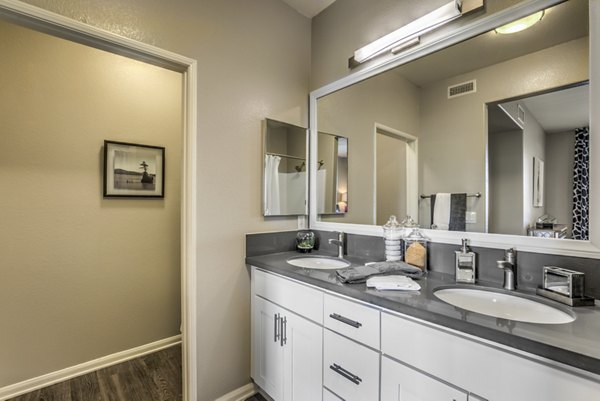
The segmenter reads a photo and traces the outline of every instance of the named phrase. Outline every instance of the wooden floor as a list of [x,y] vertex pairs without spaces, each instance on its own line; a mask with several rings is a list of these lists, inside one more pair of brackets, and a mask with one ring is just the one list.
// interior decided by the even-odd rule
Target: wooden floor
[[6,401],[178,401],[182,400],[182,375],[181,346],[175,346],[164,350],[100,370],[11,399]]
[[244,401],[266,401],[266,399],[261,395],[259,394],[257,394],[249,398]]

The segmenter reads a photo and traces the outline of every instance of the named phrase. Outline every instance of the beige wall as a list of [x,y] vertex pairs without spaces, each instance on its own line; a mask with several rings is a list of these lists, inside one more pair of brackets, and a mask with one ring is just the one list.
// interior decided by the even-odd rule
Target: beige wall
[[[538,122],[525,107],[524,109],[525,115],[525,122],[523,132],[523,194],[524,194],[522,230],[521,231],[524,236],[527,232],[527,227],[534,225],[536,220],[540,217],[545,214],[545,198],[547,197],[542,198],[542,206],[536,207],[533,206],[533,191],[535,178],[533,172],[534,158],[546,161],[545,150],[545,143],[546,141],[545,132]],[[546,178],[544,186],[553,185]]]
[[393,73],[387,73],[372,78],[340,91],[319,99],[317,115],[319,130],[334,134],[348,137],[348,161],[349,165],[348,200],[349,212],[343,216],[324,216],[321,220],[347,223],[374,224],[374,180],[375,154],[374,150],[375,138],[375,122],[414,136],[419,136],[419,89],[400,75]]
[[198,401],[211,400],[250,381],[250,290],[249,277],[244,261],[244,234],[248,232],[293,229],[297,227],[297,218],[263,219],[261,212],[261,187],[262,165],[261,121],[266,117],[306,126],[310,55],[310,21],[279,0],[150,1],[120,0],[95,1],[91,0],[27,0],[27,2],[122,35],[197,59],[198,63],[198,223],[199,227],[198,240]]
[[488,158],[489,178],[489,232],[500,234],[523,235],[523,209],[515,206],[523,203],[523,130],[515,130],[489,133],[489,154]]
[[[487,145],[485,104],[582,81],[588,79],[588,38],[582,38],[465,74],[442,80],[422,88],[421,105],[421,131],[419,135],[419,188],[422,193],[452,192],[485,193],[485,150]],[[477,78],[477,93],[448,100],[446,95],[448,86],[467,81]],[[467,231],[484,231],[485,197],[478,199],[470,198],[466,208],[477,212],[477,224],[467,224]],[[420,224],[427,226],[429,219],[429,207],[421,201],[420,214]],[[447,169],[450,164],[453,168]]]
[[[180,321],[180,210],[182,135],[182,75],[177,73],[36,32],[0,21],[0,89],[0,180],[3,190],[0,199],[0,313],[3,323],[0,338],[0,387],[179,334]],[[104,139],[161,146],[166,148],[166,186],[164,199],[103,199],[102,194],[102,148]]]
[[550,133],[546,135],[545,184],[545,208],[547,213],[557,218],[558,223],[564,224],[568,224],[568,234],[571,235],[572,229],[572,220],[573,198],[572,192],[573,181],[574,146],[575,144],[574,131],[558,133]]

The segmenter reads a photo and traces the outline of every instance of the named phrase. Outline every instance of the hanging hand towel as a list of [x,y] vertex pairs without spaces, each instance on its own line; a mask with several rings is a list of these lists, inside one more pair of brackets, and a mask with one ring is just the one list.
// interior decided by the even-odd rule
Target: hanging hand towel
[[440,230],[447,230],[449,229],[451,210],[451,193],[438,193],[431,196],[432,207],[433,211],[432,215],[432,228]]
[[451,206],[450,210],[449,231],[466,231],[466,209],[467,211],[466,203],[467,193],[457,193],[451,195]]
[[466,193],[459,193],[451,194],[439,193],[431,196],[431,214],[432,228],[441,230],[460,231],[466,231]]

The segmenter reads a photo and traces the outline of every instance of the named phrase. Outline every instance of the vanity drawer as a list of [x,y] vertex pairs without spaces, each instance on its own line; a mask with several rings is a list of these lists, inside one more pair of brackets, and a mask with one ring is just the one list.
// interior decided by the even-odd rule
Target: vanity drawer
[[336,332],[376,349],[380,349],[380,314],[379,310],[354,302],[334,296],[328,294],[324,294],[324,315],[323,313],[324,326]]
[[318,290],[272,274],[266,273],[252,266],[252,284],[254,293],[280,306],[290,310],[315,322],[323,325],[323,293]]
[[353,341],[339,335],[325,328],[324,333],[324,386],[346,401],[371,401],[379,399],[379,366],[380,354]]
[[336,395],[327,389],[325,387],[323,390],[323,401],[345,401]]

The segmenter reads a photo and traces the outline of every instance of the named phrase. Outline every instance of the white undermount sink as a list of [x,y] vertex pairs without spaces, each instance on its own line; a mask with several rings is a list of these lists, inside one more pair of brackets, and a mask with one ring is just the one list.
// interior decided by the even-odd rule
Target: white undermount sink
[[517,295],[513,295],[503,292],[478,288],[469,288],[458,287],[454,288],[443,288],[435,291],[434,295],[443,301],[460,308],[482,314],[515,321],[544,324],[562,324],[571,322],[575,320],[574,316],[566,312],[538,301]]
[[320,256],[302,256],[298,257],[294,257],[287,260],[287,263],[291,265],[308,269],[339,269],[347,267],[352,264],[346,260],[334,257]]

